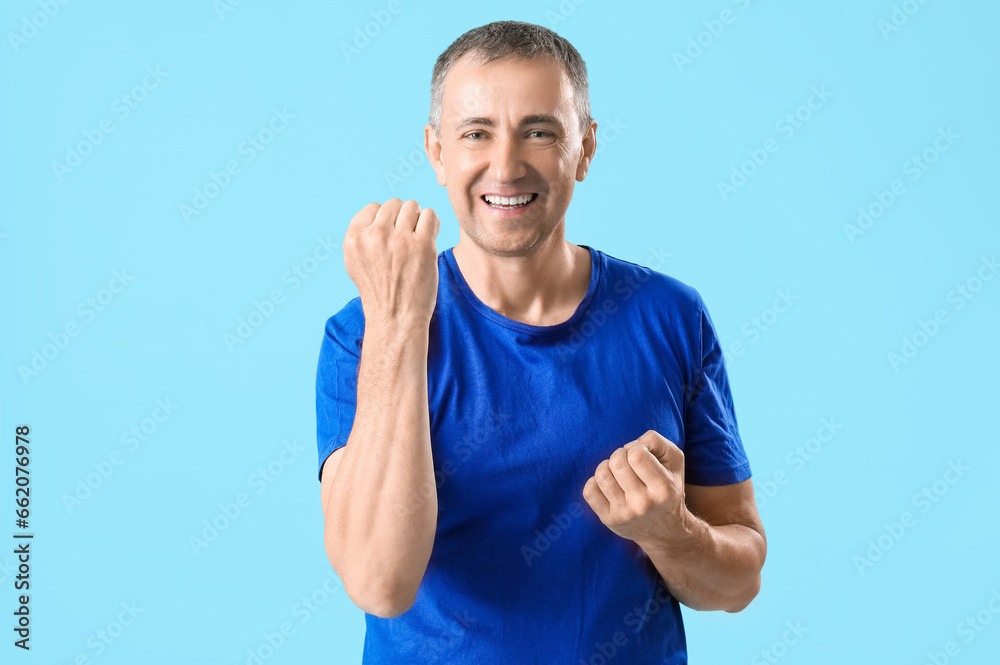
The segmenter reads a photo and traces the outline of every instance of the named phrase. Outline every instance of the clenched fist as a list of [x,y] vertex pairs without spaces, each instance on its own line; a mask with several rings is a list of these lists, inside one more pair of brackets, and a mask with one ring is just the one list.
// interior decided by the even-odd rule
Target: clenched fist
[[371,203],[360,210],[351,220],[343,242],[345,266],[348,274],[358,288],[366,321],[392,325],[402,323],[429,324],[436,303],[438,284],[436,237],[440,228],[440,220],[431,208],[421,209],[415,201],[393,198],[383,204]]
[[675,444],[653,430],[649,430],[637,439],[626,444],[597,466],[594,476],[585,483],[582,495],[604,524],[617,535],[641,544],[665,538],[683,528],[690,515],[685,502],[684,454]]

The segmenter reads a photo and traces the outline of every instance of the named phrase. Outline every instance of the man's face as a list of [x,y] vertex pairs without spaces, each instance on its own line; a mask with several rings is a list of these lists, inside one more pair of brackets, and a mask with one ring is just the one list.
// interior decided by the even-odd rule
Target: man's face
[[[473,64],[468,54],[456,62],[445,78],[442,99],[441,134],[438,138],[429,124],[425,130],[425,143],[439,183],[447,187],[449,199],[465,235],[483,251],[498,256],[525,256],[536,252],[555,230],[564,228],[565,213],[572,197],[575,181],[583,181],[596,148],[596,123],[592,123],[586,134],[581,136],[571,81],[562,66],[549,56],[528,60],[501,59],[486,65]],[[519,199],[504,204],[494,197],[530,197],[527,203],[512,207]]]

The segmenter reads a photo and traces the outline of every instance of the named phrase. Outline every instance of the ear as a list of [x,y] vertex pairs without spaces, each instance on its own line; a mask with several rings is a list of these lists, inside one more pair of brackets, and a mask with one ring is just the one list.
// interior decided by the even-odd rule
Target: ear
[[584,134],[582,140],[582,152],[580,160],[577,167],[576,178],[577,182],[582,182],[587,175],[591,163],[596,152],[597,143],[596,136],[597,122],[592,120],[590,125]]
[[425,150],[431,165],[435,172],[437,181],[442,186],[446,186],[445,169],[444,164],[441,158],[441,143],[437,134],[429,122],[425,127]]

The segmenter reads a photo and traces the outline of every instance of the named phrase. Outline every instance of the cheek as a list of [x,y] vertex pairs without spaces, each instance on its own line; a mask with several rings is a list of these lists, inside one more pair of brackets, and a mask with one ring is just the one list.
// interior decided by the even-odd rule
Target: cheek
[[549,179],[549,198],[553,200],[567,200],[572,197],[573,185],[575,181],[574,172],[561,172],[558,177]]
[[442,148],[441,157],[444,167],[448,173],[449,178],[453,178],[457,181],[463,179],[463,174],[474,168],[476,157],[467,151],[455,146],[448,145]]
[[458,154],[444,160],[447,182],[448,194],[453,203],[466,205],[471,197],[469,190],[471,180],[470,173],[475,173],[475,167],[468,159],[464,159]]
[[545,166],[548,180],[552,183],[554,190],[557,186],[562,192],[572,186],[569,183],[575,182],[578,160],[575,155],[571,154],[567,151],[563,150],[556,154],[549,164]]

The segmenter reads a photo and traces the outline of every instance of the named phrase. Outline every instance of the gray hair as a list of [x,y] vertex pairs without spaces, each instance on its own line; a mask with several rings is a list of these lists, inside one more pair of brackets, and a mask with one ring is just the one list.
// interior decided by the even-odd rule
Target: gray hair
[[577,113],[579,117],[581,133],[585,133],[591,122],[588,77],[585,63],[579,53],[567,40],[548,28],[520,21],[497,21],[469,30],[453,42],[438,58],[433,68],[429,122],[440,137],[443,88],[445,78],[454,63],[467,53],[477,64],[487,64],[496,60],[507,58],[528,60],[543,56],[551,56],[566,69],[573,86]]

